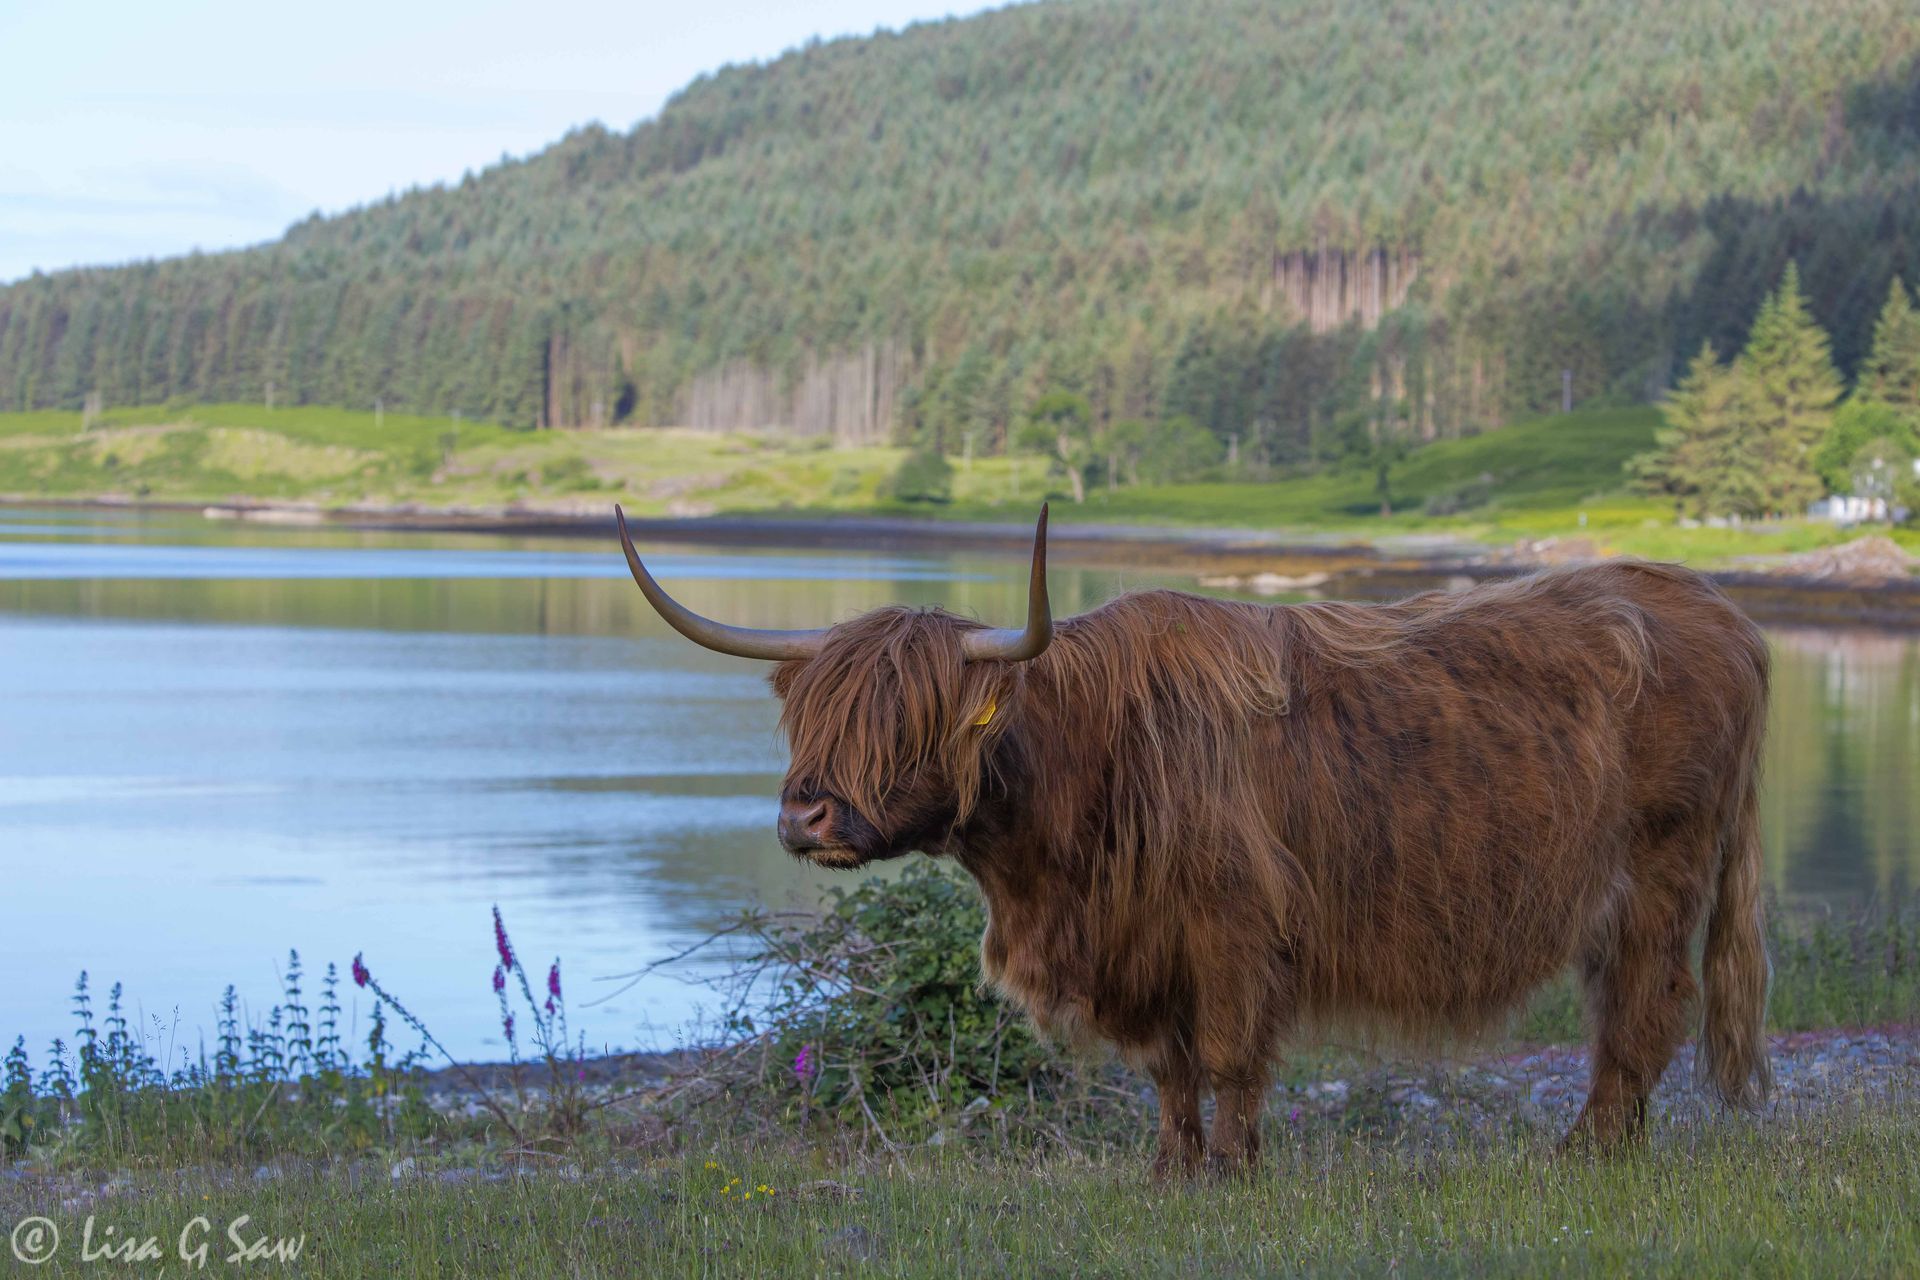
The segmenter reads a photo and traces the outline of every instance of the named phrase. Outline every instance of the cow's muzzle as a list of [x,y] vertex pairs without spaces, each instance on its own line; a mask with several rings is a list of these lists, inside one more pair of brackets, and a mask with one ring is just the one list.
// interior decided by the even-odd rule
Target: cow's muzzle
[[830,846],[836,807],[831,797],[816,796],[782,800],[777,827],[780,842],[787,851],[798,856],[807,856]]

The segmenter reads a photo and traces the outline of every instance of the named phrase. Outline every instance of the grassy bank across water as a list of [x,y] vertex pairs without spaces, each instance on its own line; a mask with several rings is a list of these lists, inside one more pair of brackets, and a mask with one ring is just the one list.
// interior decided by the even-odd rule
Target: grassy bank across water
[[[79,413],[0,413],[0,493],[37,499],[118,497],[144,501],[306,503],[327,507],[507,508],[597,516],[616,500],[640,516],[759,515],[822,519],[875,514],[971,523],[1021,521],[1059,485],[1039,456],[955,460],[950,503],[902,503],[885,497],[885,483],[906,452],[886,445],[834,450],[821,441],[671,430],[513,431],[489,424],[308,406],[203,405],[109,410],[84,431]],[[1350,469],[1282,477],[1091,491],[1083,505],[1053,497],[1056,522],[1170,530],[1234,529],[1357,540],[1433,535],[1498,544],[1554,537],[1585,537],[1602,550],[1706,565],[1745,555],[1801,551],[1844,540],[1850,533],[1819,522],[1791,521],[1741,528],[1681,528],[1666,506],[1625,492],[1622,464],[1651,445],[1659,414],[1645,407],[1555,415],[1417,449],[1389,472],[1393,515],[1383,515],[1373,473]],[[1902,530],[1895,537],[1920,550],[1920,531]]]

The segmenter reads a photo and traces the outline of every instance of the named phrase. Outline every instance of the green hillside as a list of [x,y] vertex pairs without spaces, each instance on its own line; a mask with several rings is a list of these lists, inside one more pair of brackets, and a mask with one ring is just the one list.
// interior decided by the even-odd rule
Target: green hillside
[[1357,424],[1443,439],[1558,403],[1564,370],[1580,403],[1645,401],[1707,335],[1731,351],[1790,257],[1849,372],[1893,271],[1920,277],[1920,22],[1889,0],[1825,4],[1415,0],[1350,6],[1315,0],[1057,0],[865,39],[836,41],[700,79],[631,133],[583,129],[536,157],[291,230],[281,242],[245,251],[32,278],[0,289],[0,408],[77,408],[95,390],[110,407],[188,397],[462,414],[517,427],[605,424],[789,427],[866,443],[914,432],[958,453],[963,435],[992,450],[1036,392],[1056,386],[1084,391],[1100,418],[1191,415],[1261,464],[1301,462]]

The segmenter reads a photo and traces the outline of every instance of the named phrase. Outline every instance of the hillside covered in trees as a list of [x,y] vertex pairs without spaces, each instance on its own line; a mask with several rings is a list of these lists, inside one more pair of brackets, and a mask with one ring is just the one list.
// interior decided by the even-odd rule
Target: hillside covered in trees
[[1703,344],[1734,352],[1790,260],[1842,377],[1853,377],[1894,274],[1920,280],[1920,24],[1895,0],[1839,0],[1826,4],[1406,0],[1357,6],[1318,0],[1056,0],[864,39],[836,41],[700,79],[631,133],[584,128],[537,156],[291,229],[282,241],[244,251],[35,277],[0,288],[0,409],[261,399],[468,416],[520,427],[630,424],[792,429],[859,443],[901,435],[952,453],[996,450],[1017,439],[1023,412],[1051,390],[1083,397],[1097,421],[1191,419],[1256,467],[1351,455],[1362,441],[1458,436],[1561,401],[1644,402],[1669,388]]

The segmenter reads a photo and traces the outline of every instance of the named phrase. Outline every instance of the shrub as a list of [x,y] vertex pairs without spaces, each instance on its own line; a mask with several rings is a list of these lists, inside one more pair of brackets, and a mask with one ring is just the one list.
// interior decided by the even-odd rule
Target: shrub
[[1854,491],[1854,464],[1862,449],[1876,441],[1889,441],[1891,448],[1910,457],[1920,449],[1920,435],[1911,419],[1892,406],[1868,399],[1854,398],[1834,412],[1831,429],[1813,451],[1810,460],[1830,492],[1843,494]]
[[603,487],[601,481],[586,457],[575,454],[547,463],[540,469],[540,479],[543,486],[553,490],[590,491]]
[[1480,476],[1428,496],[1423,505],[1423,514],[1432,517],[1450,516],[1485,506],[1492,499],[1495,480],[1490,472],[1482,472]]
[[769,1050],[761,1059],[762,1084],[810,1112],[886,1132],[924,1132],[957,1112],[972,1116],[1012,1104],[1059,1104],[1084,1086],[1082,1067],[1058,1055],[1033,1033],[1020,1013],[982,987],[978,952],[985,923],[985,905],[969,877],[945,864],[915,858],[897,878],[868,880],[852,890],[835,890],[818,916],[751,916],[754,941],[747,985],[769,994],[758,1017],[736,1014],[733,1031],[754,1036]]
[[901,502],[943,504],[951,500],[952,468],[945,456],[936,450],[918,450],[906,457],[882,486],[881,497]]

